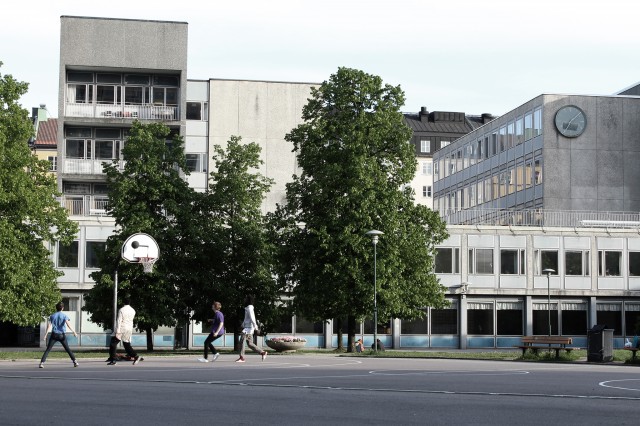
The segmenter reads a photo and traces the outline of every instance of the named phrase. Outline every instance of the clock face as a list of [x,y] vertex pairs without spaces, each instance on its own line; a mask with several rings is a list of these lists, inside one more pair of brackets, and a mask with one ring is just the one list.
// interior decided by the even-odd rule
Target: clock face
[[580,136],[584,131],[586,127],[586,115],[581,109],[574,105],[570,105],[561,108],[556,112],[555,119],[555,124],[559,133],[566,137],[572,138]]

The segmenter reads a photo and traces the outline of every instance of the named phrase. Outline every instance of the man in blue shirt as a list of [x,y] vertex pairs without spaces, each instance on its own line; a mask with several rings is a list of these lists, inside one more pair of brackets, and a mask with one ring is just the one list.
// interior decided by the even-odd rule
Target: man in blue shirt
[[68,346],[65,334],[67,326],[76,338],[78,336],[71,326],[69,317],[62,312],[64,306],[62,302],[61,302],[56,305],[57,312],[53,314],[49,317],[47,328],[43,340],[46,340],[47,335],[51,330],[51,335],[46,350],[43,355],[38,368],[44,368],[44,364],[51,349],[56,342],[60,342],[71,359],[75,368],[79,366],[78,362],[76,360],[75,356]]

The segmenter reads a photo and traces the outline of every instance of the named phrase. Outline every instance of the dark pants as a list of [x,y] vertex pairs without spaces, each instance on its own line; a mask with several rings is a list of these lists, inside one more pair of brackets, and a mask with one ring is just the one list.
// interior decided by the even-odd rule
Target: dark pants
[[[109,350],[109,360],[116,361],[117,359],[116,353],[118,344],[121,340],[112,335]],[[134,350],[129,342],[123,342],[123,345],[126,352],[127,356],[134,358],[138,356]]]
[[204,343],[204,358],[207,359],[209,350],[210,350],[213,355],[217,354],[218,352],[214,346],[212,345],[212,341],[213,342],[222,336],[223,335],[218,335],[214,337],[213,333],[210,333]]
[[52,332],[50,336],[46,350],[41,358],[41,362],[44,363],[46,360],[49,353],[53,346],[56,342],[60,342],[72,361],[75,361],[75,356],[70,349],[66,340],[65,333],[56,333]]

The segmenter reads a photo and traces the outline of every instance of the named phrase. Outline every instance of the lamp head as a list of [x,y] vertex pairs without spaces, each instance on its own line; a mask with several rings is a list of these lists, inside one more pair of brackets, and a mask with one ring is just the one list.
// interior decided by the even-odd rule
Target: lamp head
[[542,270],[542,273],[546,274],[548,277],[551,273],[552,274],[556,272],[554,269],[549,268]]
[[376,245],[378,241],[378,237],[381,235],[385,235],[384,234],[382,231],[376,230],[371,230],[365,233],[365,235],[369,236],[371,239],[373,244]]

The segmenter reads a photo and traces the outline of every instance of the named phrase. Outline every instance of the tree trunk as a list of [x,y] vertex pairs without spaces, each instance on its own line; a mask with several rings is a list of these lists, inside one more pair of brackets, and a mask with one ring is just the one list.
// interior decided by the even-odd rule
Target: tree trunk
[[146,330],[146,337],[147,349],[148,351],[152,351],[154,350],[153,343],[153,331],[151,327],[148,327]]
[[350,352],[354,352],[355,335],[356,329],[356,319],[354,316],[350,315],[348,317],[348,347],[347,351]]
[[343,338],[343,333],[342,328],[343,322],[342,318],[338,318],[336,319],[337,325],[337,332],[338,346],[336,350],[336,351],[340,352],[344,351]]

